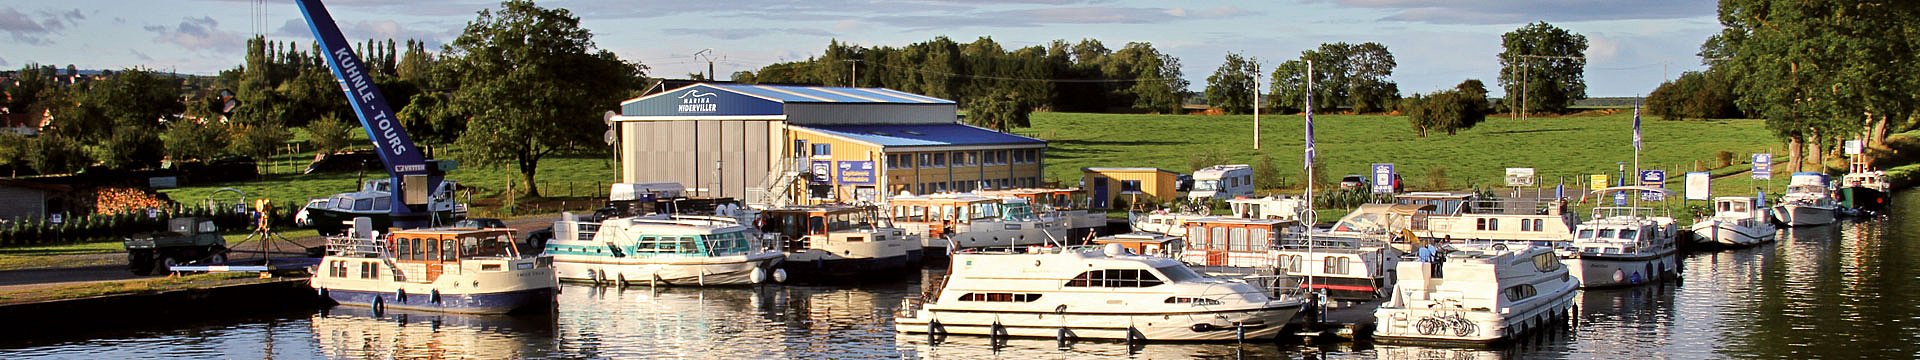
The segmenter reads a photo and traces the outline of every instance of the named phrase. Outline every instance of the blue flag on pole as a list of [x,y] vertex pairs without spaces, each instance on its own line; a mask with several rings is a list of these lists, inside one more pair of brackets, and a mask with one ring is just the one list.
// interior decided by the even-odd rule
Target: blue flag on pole
[[1637,151],[1642,149],[1641,122],[1640,113],[1640,109],[1637,104],[1634,110],[1633,127],[1633,145],[1636,150]]

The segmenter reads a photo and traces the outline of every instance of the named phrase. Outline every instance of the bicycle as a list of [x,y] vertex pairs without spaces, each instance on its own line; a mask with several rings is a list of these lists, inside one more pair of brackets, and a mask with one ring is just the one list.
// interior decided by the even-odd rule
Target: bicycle
[[[1478,330],[1477,324],[1471,320],[1464,317],[1464,313],[1458,309],[1462,307],[1458,304],[1454,304],[1455,310],[1449,313],[1444,312],[1439,314],[1427,315],[1415,323],[1416,330],[1423,335],[1431,335],[1440,334],[1451,329],[1454,336],[1463,337],[1477,334]],[[1430,309],[1441,304],[1435,303],[1428,305]]]

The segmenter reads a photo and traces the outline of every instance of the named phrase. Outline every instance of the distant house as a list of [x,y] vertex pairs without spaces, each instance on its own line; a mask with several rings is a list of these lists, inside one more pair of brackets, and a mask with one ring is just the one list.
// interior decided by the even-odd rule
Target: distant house
[[0,220],[11,221],[17,219],[42,219],[47,215],[49,199],[70,190],[68,186],[45,184],[18,180],[0,179]]
[[1113,200],[1125,197],[1130,201],[1137,200],[1142,196],[1161,200],[1173,199],[1178,196],[1176,186],[1178,174],[1172,171],[1155,168],[1135,167],[1083,167],[1082,188],[1089,192],[1092,208],[1108,208],[1114,204]]

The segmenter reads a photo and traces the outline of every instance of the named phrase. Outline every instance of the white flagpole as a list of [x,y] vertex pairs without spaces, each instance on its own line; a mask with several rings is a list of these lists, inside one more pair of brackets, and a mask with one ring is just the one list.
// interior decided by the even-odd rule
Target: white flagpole
[[[1308,225],[1306,231],[1306,240],[1308,244],[1308,259],[1301,262],[1303,266],[1315,258],[1315,242],[1313,238],[1312,225],[1317,222],[1317,211],[1315,211],[1314,192],[1314,177],[1313,162],[1316,152],[1313,135],[1313,106],[1312,102],[1313,84],[1313,64],[1312,59],[1307,59],[1305,111],[1305,119],[1304,123],[1305,135],[1304,161],[1306,177],[1306,192],[1305,196],[1308,210],[1302,222]],[[1310,296],[1313,289],[1315,277],[1310,270],[1306,270],[1307,278],[1307,287]],[[1323,269],[1325,264],[1321,264]]]

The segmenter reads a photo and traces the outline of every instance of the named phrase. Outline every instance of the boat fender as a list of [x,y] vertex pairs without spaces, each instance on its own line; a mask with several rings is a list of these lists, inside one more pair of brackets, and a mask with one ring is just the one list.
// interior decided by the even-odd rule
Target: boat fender
[[441,292],[437,289],[433,289],[430,294],[430,301],[433,303],[438,304],[442,302]]
[[403,303],[407,302],[407,295],[405,289],[396,289],[396,300]]
[[1625,273],[1621,270],[1616,269],[1613,275],[1613,280],[1616,282],[1622,282],[1626,280]]
[[375,316],[381,316],[384,311],[384,303],[382,298],[376,295],[373,299],[370,305],[371,310]]
[[756,267],[751,271],[749,281],[756,284],[764,283],[767,279],[767,275],[764,268],[760,267]]
[[788,278],[787,272],[783,269],[775,269],[773,272],[773,280],[777,283],[784,283]]
[[1006,328],[1000,323],[996,321],[996,322],[991,325],[990,330],[990,338],[994,340],[1006,339],[1008,335]]
[[1144,344],[1147,340],[1142,333],[1139,332],[1136,327],[1130,325],[1127,329],[1127,332],[1125,337],[1125,341],[1129,348],[1137,344]]
[[625,287],[628,283],[627,279],[624,277],[624,273],[616,274],[617,282],[613,285],[621,287]]
[[938,345],[942,339],[946,336],[946,331],[943,325],[937,320],[933,320],[929,322],[927,334],[928,338],[928,343],[931,345]]
[[1246,338],[1246,334],[1244,324],[1239,322],[1235,322],[1234,325],[1236,337],[1236,342],[1244,342]]
[[1643,282],[1643,278],[1640,272],[1634,272],[1629,277],[1629,282],[1632,284],[1639,284]]
[[1074,333],[1070,328],[1062,327],[1057,331],[1056,338],[1057,347],[1063,348],[1068,347],[1069,344],[1078,340],[1077,334]]
[[316,288],[316,293],[318,296],[323,297],[323,298],[328,296],[328,292],[326,288]]

